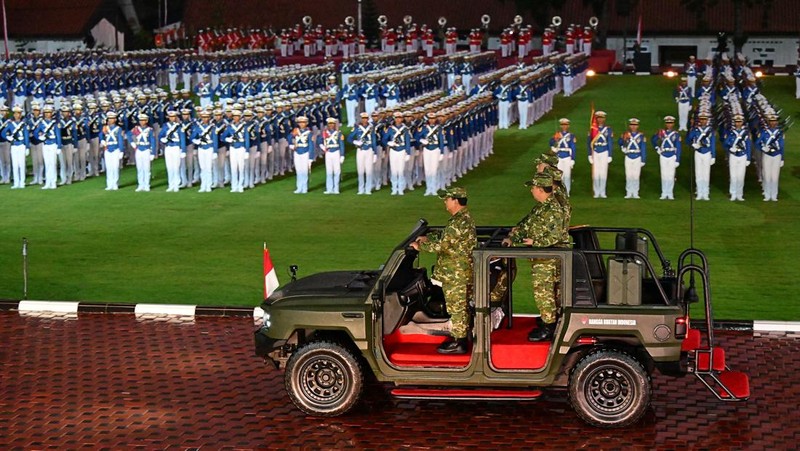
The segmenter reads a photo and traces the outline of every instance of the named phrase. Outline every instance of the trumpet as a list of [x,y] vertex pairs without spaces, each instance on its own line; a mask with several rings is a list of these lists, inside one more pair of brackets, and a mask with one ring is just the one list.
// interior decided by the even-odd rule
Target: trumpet
[[386,26],[388,23],[388,19],[386,15],[380,15],[377,20],[380,26]]
[[408,15],[405,15],[403,19],[403,23],[407,26],[411,25],[413,20],[412,16]]
[[344,19],[344,23],[349,26],[353,26],[355,24],[355,20],[353,16],[348,16]]
[[302,18],[302,22],[306,27],[310,27],[312,24],[312,17],[307,15]]
[[440,16],[438,20],[438,23],[440,27],[445,27],[445,26],[447,22],[446,18],[444,16]]
[[552,27],[556,28],[560,26],[562,24],[562,20],[560,16],[554,16],[552,19]]
[[521,25],[523,21],[523,19],[521,15],[516,15],[513,21],[514,25]]
[[599,19],[595,16],[592,16],[589,20],[589,25],[594,29],[596,29],[599,23]]

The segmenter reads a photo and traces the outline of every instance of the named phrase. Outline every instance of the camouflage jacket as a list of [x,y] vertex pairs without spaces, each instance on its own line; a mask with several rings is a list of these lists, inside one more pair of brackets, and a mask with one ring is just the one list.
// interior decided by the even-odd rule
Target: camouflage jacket
[[523,240],[527,238],[533,239],[533,247],[551,247],[556,246],[561,247],[569,245],[569,237],[568,233],[569,219],[568,207],[562,206],[554,196],[550,196],[545,202],[537,203],[531,210],[528,215],[521,220],[514,231],[509,235],[513,245],[518,246],[523,245]]
[[438,280],[451,283],[467,283],[472,280],[473,270],[472,250],[477,246],[477,240],[475,224],[467,208],[463,209],[451,216],[445,228],[438,234],[432,234],[428,236],[428,241],[420,244],[420,250],[437,253],[437,261],[432,277]]

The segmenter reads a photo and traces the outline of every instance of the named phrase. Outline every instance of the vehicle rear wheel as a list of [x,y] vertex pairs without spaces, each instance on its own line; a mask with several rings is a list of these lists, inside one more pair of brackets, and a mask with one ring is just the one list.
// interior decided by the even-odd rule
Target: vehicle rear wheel
[[315,341],[307,344],[298,349],[288,360],[285,373],[285,387],[293,403],[300,409],[310,415],[331,417],[343,414],[352,408],[358,401],[363,389],[363,373],[359,359],[349,350],[337,343],[326,341]]
[[623,427],[637,422],[645,413],[650,403],[651,391],[650,377],[638,361],[624,352],[613,350],[604,350],[588,354],[575,366],[570,377],[569,394],[570,403],[578,415],[589,424],[600,427]]

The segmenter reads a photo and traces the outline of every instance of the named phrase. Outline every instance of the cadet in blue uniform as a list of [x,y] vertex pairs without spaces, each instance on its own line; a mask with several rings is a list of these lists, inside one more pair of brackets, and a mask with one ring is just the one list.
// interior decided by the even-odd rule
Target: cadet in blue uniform
[[326,119],[327,127],[318,138],[318,146],[322,151],[324,155],[326,170],[326,189],[324,194],[339,194],[339,183],[341,175],[341,166],[345,158],[344,153],[345,149],[344,142],[344,137],[337,127],[337,119],[330,117]]
[[682,78],[680,83],[674,91],[673,96],[678,106],[679,120],[679,131],[688,131],[688,119],[692,106],[692,89],[688,86],[686,78]]
[[619,142],[621,150],[625,157],[626,187],[626,198],[640,199],[639,190],[640,185],[641,169],[646,163],[646,137],[639,130],[639,125],[640,121],[636,118],[632,118],[628,120],[629,130],[620,137]]
[[62,153],[61,146],[61,131],[58,121],[53,118],[53,106],[48,104],[43,108],[44,117],[33,132],[38,139],[42,144],[42,148],[45,171],[45,182],[42,189],[56,189],[57,175],[57,156]]
[[247,124],[242,119],[242,110],[235,109],[232,113],[232,122],[228,125],[224,135],[224,139],[229,145],[229,153],[231,177],[231,192],[236,193],[242,193],[244,188],[245,174],[245,160],[249,158],[250,138],[246,128]]
[[60,140],[60,146],[61,150],[58,154],[60,167],[61,185],[68,185],[72,183],[74,175],[74,158],[77,152],[76,141],[77,130],[75,120],[71,116],[71,111],[68,105],[64,104],[61,108],[62,117],[58,121],[58,127],[61,133]]
[[566,118],[560,118],[559,123],[561,130],[555,133],[550,140],[550,146],[551,150],[558,158],[557,168],[562,172],[562,181],[566,189],[568,196],[571,188],[571,171],[575,164],[576,142],[576,138],[574,134],[570,132],[570,120]]
[[674,200],[675,169],[680,165],[681,147],[681,138],[679,133],[674,130],[675,120],[674,116],[666,116],[664,119],[665,127],[652,136],[651,143],[659,155],[661,182],[661,200]]
[[147,192],[150,191],[151,168],[151,163],[157,154],[156,140],[153,128],[149,126],[149,116],[144,113],[139,113],[137,117],[139,123],[129,133],[129,141],[135,152],[135,160],[136,164],[138,185],[136,191],[139,192],[143,191]]
[[218,139],[215,124],[211,122],[211,112],[203,109],[200,113],[200,121],[196,123],[192,130],[191,139],[197,150],[200,169],[200,188],[199,192],[211,192],[213,183],[212,170],[213,164],[218,152]]
[[406,183],[404,171],[406,162],[410,160],[410,134],[408,128],[403,122],[403,114],[396,111],[393,115],[395,123],[387,130],[383,140],[389,149],[389,160],[392,190],[392,195],[403,195],[406,187]]
[[23,110],[21,106],[13,106],[12,111],[13,115],[12,119],[6,122],[0,134],[3,140],[7,141],[10,145],[11,161],[11,166],[13,181],[12,189],[20,189],[25,188],[25,178],[26,158],[29,153],[30,142],[29,137],[29,129],[27,124],[22,118]]
[[107,181],[106,191],[118,190],[119,171],[120,163],[124,153],[124,141],[122,128],[116,124],[117,114],[110,110],[107,114],[107,123],[103,128],[99,136],[100,146],[103,152]]
[[695,169],[695,180],[697,188],[696,200],[709,200],[710,182],[710,173],[711,167],[715,162],[715,138],[713,129],[708,123],[709,117],[707,113],[702,112],[698,114],[698,124],[693,127],[686,136],[686,140],[692,147],[695,151],[694,159]]
[[294,163],[296,174],[296,187],[295,194],[305,194],[308,190],[308,181],[311,164],[314,157],[314,143],[311,134],[311,130],[307,127],[309,119],[305,116],[298,116],[296,120],[298,127],[293,130],[288,139],[289,147],[293,152],[294,156]]
[[778,116],[771,114],[768,118],[768,126],[762,129],[758,137],[756,145],[761,149],[762,155],[762,176],[764,197],[764,201],[777,201],[780,169],[784,164],[784,138],[782,130],[778,126]]
[[377,160],[376,137],[374,126],[370,123],[368,114],[365,112],[360,114],[360,124],[353,128],[348,137],[348,141],[356,146],[356,158],[358,178],[358,194],[370,195],[373,187],[373,166]]
[[441,125],[437,123],[437,116],[430,111],[427,115],[428,123],[421,128],[418,137],[423,154],[423,162],[426,187],[425,196],[437,196],[439,190],[444,188],[439,171],[439,164],[444,158],[444,137]]
[[164,146],[164,156],[168,179],[168,185],[167,192],[179,192],[181,185],[181,177],[180,173],[181,159],[186,158],[185,147],[185,136],[179,120],[177,111],[171,109],[167,114],[169,122],[164,125],[160,131],[159,140]]
[[746,167],[750,165],[752,152],[752,141],[748,131],[743,125],[743,116],[739,115],[735,115],[733,119],[734,127],[726,136],[724,142],[724,146],[728,154],[729,163],[730,183],[729,191],[731,201],[744,201],[743,196],[743,192]]
[[595,116],[598,127],[597,133],[593,138],[591,132],[588,137],[587,142],[589,157],[589,161],[592,166],[593,192],[593,198],[606,198],[606,186],[607,182],[608,166],[612,161],[612,154],[613,132],[611,128],[605,124],[607,114],[603,111],[596,111]]

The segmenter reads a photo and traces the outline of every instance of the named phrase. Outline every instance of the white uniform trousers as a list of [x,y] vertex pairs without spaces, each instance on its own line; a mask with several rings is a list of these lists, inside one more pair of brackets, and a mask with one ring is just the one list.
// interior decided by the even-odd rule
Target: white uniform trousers
[[206,148],[200,148],[198,151],[198,162],[200,169],[200,192],[210,192],[212,189],[213,180],[212,173],[212,168],[214,165],[214,150],[211,146]]
[[26,152],[29,150],[23,145],[10,145],[11,161],[11,166],[13,181],[13,188],[25,188],[26,168]]
[[356,158],[358,178],[358,194],[371,194],[373,187],[373,173],[375,154],[371,149],[359,149],[357,152]]
[[57,180],[57,162],[58,146],[55,144],[43,144],[42,149],[45,171],[45,181],[43,189],[55,189]]
[[100,153],[99,138],[95,137],[90,139],[89,142],[88,163],[90,167],[90,171],[92,176],[98,176],[100,168]]
[[799,99],[800,99],[800,77],[796,76],[795,75],[796,85],[796,98]]
[[308,192],[309,169],[310,164],[309,153],[300,154],[295,152],[293,157],[296,175],[296,189],[294,193],[300,193],[304,194]]
[[245,179],[245,158],[247,154],[247,150],[243,147],[235,148],[237,147],[231,147],[229,151],[230,168],[231,176],[230,180],[231,192],[243,192]]
[[176,192],[180,189],[181,183],[181,176],[180,172],[182,155],[181,154],[181,148],[178,146],[167,146],[165,149],[165,159],[168,181],[168,186],[167,191],[172,191]]
[[86,176],[87,160],[89,145],[88,141],[85,139],[81,139],[77,141],[76,149],[77,149],[73,160],[74,164],[74,180],[79,181],[85,180]]
[[135,154],[135,161],[137,173],[137,180],[138,184],[137,191],[150,191],[151,165],[151,158],[152,154],[150,150],[137,150]]
[[571,96],[574,91],[573,81],[573,77],[571,76],[564,76],[563,78],[563,82],[564,96],[567,97]]
[[687,85],[691,90],[693,94],[697,91],[695,91],[696,80],[696,76],[687,76]]
[[175,92],[177,87],[177,73],[169,73],[168,78],[168,80],[170,92]]
[[526,129],[529,124],[528,119],[528,115],[530,108],[530,102],[526,101],[519,101],[517,102],[519,113],[519,129]]
[[677,164],[677,160],[676,156],[669,157],[659,156],[661,184],[661,199],[674,200],[674,193],[675,175]]
[[426,188],[425,195],[436,195],[438,190],[440,189],[439,162],[443,155],[441,151],[437,148],[432,150],[428,149],[423,150],[423,158],[425,177]]
[[764,200],[777,201],[779,176],[782,160],[780,155],[774,155],[763,154],[762,161],[762,179],[764,195]]
[[32,144],[30,147],[30,154],[32,162],[33,178],[31,184],[42,184],[44,180],[44,169],[43,155],[42,150],[43,144],[39,143],[40,144]]
[[710,152],[703,154],[704,153],[695,152],[695,182],[697,186],[696,200],[709,200],[710,190],[710,173],[712,162],[712,156]]
[[407,152],[400,150],[400,151],[391,149],[389,152],[390,156],[390,162],[389,160],[391,178],[392,194],[397,194],[402,195],[405,189],[406,184],[405,175],[405,167]]
[[341,174],[341,163],[340,161],[342,157],[339,151],[333,152],[329,151],[325,153],[326,181],[326,194],[339,194],[339,185]]
[[641,171],[643,163],[640,157],[634,158],[628,158],[627,155],[624,159],[625,163],[626,183],[626,198],[633,198],[638,199],[639,195]]
[[689,114],[691,110],[692,106],[690,102],[684,103],[678,103],[679,123],[679,131],[688,131],[688,122]]
[[347,116],[347,121],[348,127],[353,128],[356,121],[356,111],[358,104],[357,100],[346,99],[345,104]]
[[106,185],[106,190],[117,190],[118,188],[119,175],[120,163],[122,152],[118,150],[111,152],[106,150],[104,153],[104,163],[106,170],[106,178],[107,176]]
[[58,160],[60,165],[60,169],[59,173],[61,178],[61,184],[71,184],[74,173],[73,158],[75,147],[71,143],[63,145],[60,153],[58,153]]
[[609,159],[607,152],[598,153],[593,151],[592,177],[593,181],[593,193],[595,198],[606,198],[606,189]]
[[730,183],[729,192],[731,196],[731,200],[738,200],[743,201],[743,193],[746,169],[748,162],[746,156],[739,156],[729,155],[729,165]]
[[557,165],[557,168],[562,171],[562,181],[566,189],[568,196],[571,188],[571,172],[574,160],[569,157],[566,158],[559,158]]

